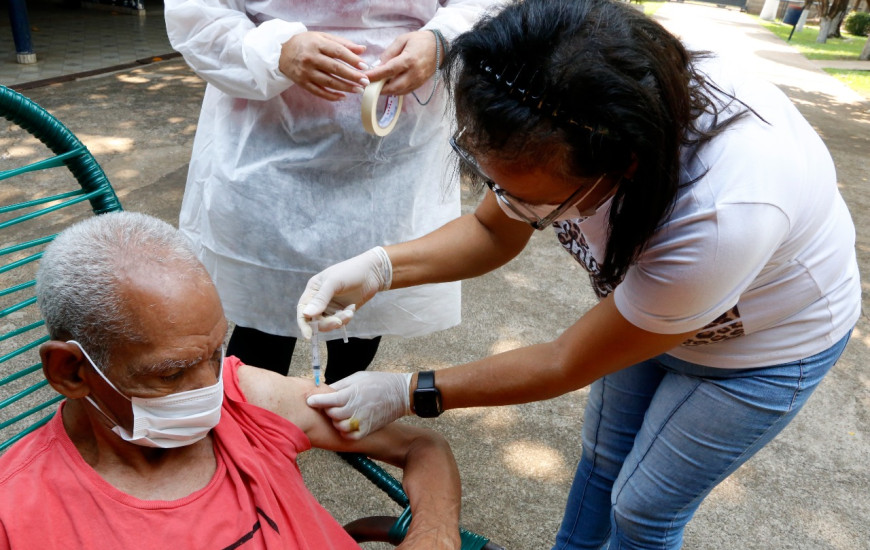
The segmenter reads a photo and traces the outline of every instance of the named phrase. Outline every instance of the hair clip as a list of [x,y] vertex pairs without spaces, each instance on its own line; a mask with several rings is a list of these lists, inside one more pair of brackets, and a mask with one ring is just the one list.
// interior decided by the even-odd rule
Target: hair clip
[[593,134],[599,134],[605,136],[610,135],[610,131],[606,128],[598,125],[594,126],[574,119],[569,111],[562,108],[562,103],[549,101],[543,90],[537,92],[533,91],[535,87],[535,80],[540,76],[537,68],[532,74],[530,78],[521,80],[521,76],[525,68],[525,64],[521,65],[511,80],[506,77],[509,68],[508,64],[499,72],[486,62],[482,60],[479,64],[480,71],[493,78],[496,84],[502,85],[506,88],[508,95],[514,96],[518,94],[520,103],[551,118],[562,121],[573,126],[579,126]]
[[534,99],[539,99],[543,96],[541,95],[536,96],[532,94],[532,89],[534,85],[535,80],[538,75],[538,71],[536,70],[532,74],[524,88],[519,88],[519,83],[515,89],[519,94],[520,98],[519,99],[522,104],[526,104],[529,99],[536,100]]
[[[511,93],[514,91],[514,87],[519,81],[520,76],[525,66],[523,63],[520,67],[512,81],[504,81],[508,88],[508,92]],[[505,68],[505,72],[508,70]]]

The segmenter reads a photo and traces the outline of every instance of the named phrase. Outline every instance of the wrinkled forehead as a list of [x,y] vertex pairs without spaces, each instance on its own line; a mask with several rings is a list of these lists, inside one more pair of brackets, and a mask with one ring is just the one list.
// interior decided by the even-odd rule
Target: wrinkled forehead
[[225,322],[222,306],[216,289],[207,272],[200,266],[191,268],[169,264],[144,263],[137,266],[126,268],[119,278],[117,304],[107,306],[121,308],[129,321],[134,334],[127,335],[130,342],[155,341],[159,337],[174,336],[188,332],[194,334],[211,332],[212,327]]

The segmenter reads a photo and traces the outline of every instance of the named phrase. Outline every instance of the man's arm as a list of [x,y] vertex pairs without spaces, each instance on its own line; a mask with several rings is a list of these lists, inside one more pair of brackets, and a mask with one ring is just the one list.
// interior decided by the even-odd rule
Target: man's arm
[[402,424],[392,424],[360,440],[355,441],[342,438],[326,415],[307,406],[305,400],[310,394],[331,391],[328,386],[315,387],[311,380],[282,376],[272,372],[248,366],[241,366],[238,371],[240,386],[248,401],[278,414],[302,429],[310,439],[312,446],[336,451],[361,453],[403,469],[402,484],[410,500],[413,516],[407,536],[400,548],[454,549],[460,547],[459,523],[461,488],[458,470],[452,453],[445,439],[433,431]]

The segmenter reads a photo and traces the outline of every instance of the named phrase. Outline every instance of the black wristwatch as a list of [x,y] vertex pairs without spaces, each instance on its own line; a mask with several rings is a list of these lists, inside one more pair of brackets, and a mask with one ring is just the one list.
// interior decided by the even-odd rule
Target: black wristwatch
[[438,417],[442,412],[441,394],[435,384],[433,371],[418,372],[417,385],[413,393],[413,411],[417,416],[427,418]]

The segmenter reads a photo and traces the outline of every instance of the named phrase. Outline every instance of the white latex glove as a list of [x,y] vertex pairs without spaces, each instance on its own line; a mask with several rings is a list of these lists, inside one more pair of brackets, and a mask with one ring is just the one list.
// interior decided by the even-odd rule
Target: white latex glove
[[330,385],[336,392],[311,395],[306,401],[310,407],[323,409],[332,420],[335,427],[348,439],[359,439],[406,415],[411,414],[409,392],[412,374],[361,371]]
[[372,298],[377,292],[389,289],[392,279],[392,265],[388,255],[382,247],[378,246],[348,260],[334,265],[315,275],[309,280],[297,306],[297,323],[304,337],[310,340],[312,332],[309,322],[317,318],[319,332],[327,332],[340,327],[351,320],[355,310]]

